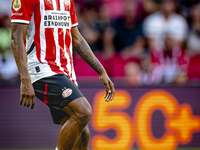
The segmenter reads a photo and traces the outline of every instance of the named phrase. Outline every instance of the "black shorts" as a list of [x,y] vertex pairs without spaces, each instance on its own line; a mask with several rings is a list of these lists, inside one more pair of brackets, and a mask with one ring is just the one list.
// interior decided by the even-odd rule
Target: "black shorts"
[[40,79],[41,80],[36,81],[33,85],[35,92],[36,97],[46,104],[50,109],[51,114],[53,119],[53,122],[56,124],[60,124],[60,121],[67,115],[62,109],[72,101],[78,98],[83,97],[83,95],[79,89],[66,75],[62,74],[58,74],[53,76],[52,76]]

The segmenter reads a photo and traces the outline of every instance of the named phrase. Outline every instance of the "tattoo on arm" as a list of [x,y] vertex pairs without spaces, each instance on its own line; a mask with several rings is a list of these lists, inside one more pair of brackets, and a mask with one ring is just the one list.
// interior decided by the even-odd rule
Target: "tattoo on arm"
[[88,44],[85,40],[86,39],[82,38],[77,42],[75,43],[73,47],[82,58],[96,71],[99,75],[103,73],[105,71],[103,67],[97,58],[96,58]]

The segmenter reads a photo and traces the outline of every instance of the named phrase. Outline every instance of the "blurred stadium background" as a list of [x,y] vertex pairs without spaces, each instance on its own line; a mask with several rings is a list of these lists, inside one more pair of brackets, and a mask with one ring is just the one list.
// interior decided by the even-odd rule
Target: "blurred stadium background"
[[[104,66],[115,85],[116,89],[116,96],[113,102],[105,103],[103,99],[104,89],[100,82],[96,73],[74,52],[74,64],[80,89],[93,107],[93,116],[89,124],[91,135],[90,148],[94,150],[130,150],[134,149],[151,150],[200,150],[200,57],[200,0],[84,0],[74,0],[76,4],[76,11],[78,18],[80,31],[87,41],[96,55]],[[10,9],[12,0],[0,0],[0,150],[13,149],[17,149],[34,150],[38,149],[47,150],[53,150],[56,146],[58,134],[61,127],[53,124],[50,115],[48,108],[37,99],[34,111],[19,106],[19,99],[20,93],[19,88],[20,82],[18,73],[12,53],[10,42],[10,19],[11,13]]]

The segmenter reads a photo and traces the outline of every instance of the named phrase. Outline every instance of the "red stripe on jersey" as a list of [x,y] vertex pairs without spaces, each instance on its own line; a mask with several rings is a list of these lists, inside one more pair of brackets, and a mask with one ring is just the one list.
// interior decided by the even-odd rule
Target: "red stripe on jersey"
[[70,60],[71,70],[71,74],[68,76],[72,77],[72,69],[73,65],[72,58],[70,50],[71,38],[70,34],[71,34],[69,30],[70,29],[66,29],[65,41],[66,49],[67,54],[68,53]]
[[56,0],[57,10],[61,10],[60,7],[60,0]]
[[26,48],[26,39],[25,37],[24,44]]
[[52,28],[46,28],[45,30],[46,46],[46,55],[45,59],[48,63],[52,71],[54,71],[54,72],[59,74],[59,73],[63,74],[63,73],[60,69],[58,65],[57,65],[55,61],[56,59],[56,46],[54,38],[53,40],[54,34],[54,29]]
[[69,11],[70,9],[70,0],[64,0],[64,7],[65,11]]
[[44,0],[45,10],[54,10],[53,4],[52,0]]
[[44,101],[43,101],[46,105],[48,103],[48,99],[46,95],[47,95],[47,86],[48,86],[46,82],[45,83],[45,90],[43,94],[44,96]]
[[40,3],[38,0],[38,4],[36,8],[34,9],[36,9],[34,15],[35,28],[35,32],[34,41],[36,48],[36,55],[39,62],[42,63],[41,60],[41,53],[40,38],[40,28],[41,18],[40,7]]
[[72,81],[75,85],[75,80],[72,79]]
[[66,66],[67,64],[67,58],[65,57],[64,42],[64,33],[63,29],[59,28],[58,31],[59,42],[58,40],[60,48],[60,60],[61,66],[64,70],[64,72],[66,72],[69,76],[69,72]]

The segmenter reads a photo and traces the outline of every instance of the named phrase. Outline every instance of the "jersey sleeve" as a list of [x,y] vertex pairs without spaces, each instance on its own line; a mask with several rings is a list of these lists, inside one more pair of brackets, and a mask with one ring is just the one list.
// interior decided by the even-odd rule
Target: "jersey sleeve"
[[33,5],[32,0],[13,0],[11,8],[12,12],[11,21],[11,23],[16,23],[29,24],[29,23],[31,19],[31,17],[33,13],[34,9]]
[[77,16],[76,15],[75,11],[74,0],[71,0],[71,4],[70,13],[71,17],[72,27],[76,27],[78,24]]

